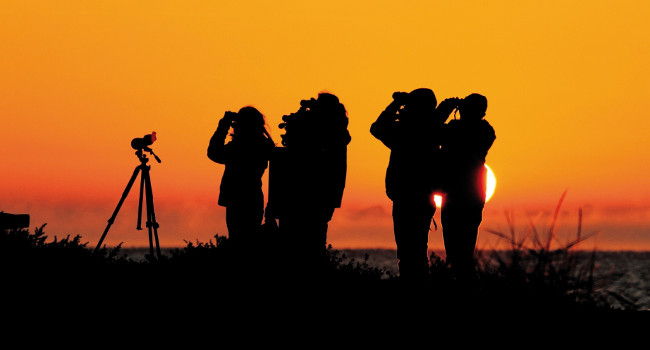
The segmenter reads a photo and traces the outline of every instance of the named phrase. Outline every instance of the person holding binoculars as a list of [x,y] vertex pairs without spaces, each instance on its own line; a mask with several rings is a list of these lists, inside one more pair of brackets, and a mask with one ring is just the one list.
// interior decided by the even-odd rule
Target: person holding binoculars
[[[241,247],[252,243],[252,239],[260,228],[264,210],[264,198],[261,179],[267,167],[271,153],[275,145],[269,133],[266,128],[264,116],[256,108],[248,106],[240,109],[238,113],[227,111],[219,121],[218,126],[211,139],[207,151],[208,158],[217,163],[226,165],[221,182],[218,204],[226,208],[226,221],[229,238],[233,245]],[[226,143],[226,138],[230,129],[233,130],[231,142]]]
[[393,203],[392,211],[395,237],[399,262],[400,278],[405,281],[423,281],[428,274],[428,233],[435,209],[431,199],[433,194],[441,185],[441,175],[439,167],[442,154],[440,150],[442,127],[446,117],[436,111],[437,101],[432,89],[420,88],[409,93],[397,92],[393,94],[393,100],[380,115],[370,128],[370,133],[391,150],[389,163],[386,175],[386,193]]
[[446,255],[446,260],[451,266],[458,278],[464,281],[470,281],[474,270],[474,252],[478,235],[479,226],[482,221],[482,214],[485,202],[486,182],[485,158],[496,138],[494,129],[485,118],[487,107],[487,97],[474,93],[462,99],[458,98],[451,98],[444,101],[450,107],[441,112],[446,118],[455,108],[460,114],[460,119],[453,119],[444,126],[442,145],[445,155],[444,169],[445,167],[444,196],[441,217]]

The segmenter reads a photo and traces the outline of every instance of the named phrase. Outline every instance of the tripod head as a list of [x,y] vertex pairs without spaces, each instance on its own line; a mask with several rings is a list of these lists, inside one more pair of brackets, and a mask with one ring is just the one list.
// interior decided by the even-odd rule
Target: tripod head
[[131,143],[131,147],[136,150],[136,155],[140,160],[141,162],[146,163],[148,159],[144,152],[148,152],[155,158],[158,163],[161,163],[161,160],[154,152],[149,146],[155,142],[157,138],[156,132],[154,131],[150,134],[145,135],[141,138],[136,138],[132,139]]
[[146,147],[144,148],[136,151],[135,153],[139,160],[144,163],[147,163],[149,159],[144,152],[147,152],[151,154],[155,159],[158,163],[161,163],[161,159],[157,156],[151,148]]

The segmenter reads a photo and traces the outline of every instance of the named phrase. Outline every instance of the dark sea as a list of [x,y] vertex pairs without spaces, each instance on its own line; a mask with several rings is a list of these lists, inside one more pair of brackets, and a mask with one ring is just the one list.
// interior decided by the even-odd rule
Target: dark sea
[[[640,310],[650,311],[650,252],[608,251],[596,252],[594,273],[595,291],[607,297],[609,304],[616,308],[627,308],[630,304],[635,305]],[[362,249],[360,250],[342,250],[348,257],[358,260],[366,259],[369,265],[385,268],[396,276],[398,272],[396,253],[394,250]],[[591,252],[580,253],[586,262],[590,259]],[[441,259],[445,257],[444,251],[434,251]]]
[[[596,292],[606,296],[609,303],[615,308],[625,308],[630,305],[635,305],[640,310],[650,311],[650,252],[612,251],[601,251],[596,253],[594,276]],[[370,266],[382,268],[394,276],[398,275],[397,259],[395,250],[387,249],[343,249],[339,250],[344,256],[346,261],[353,259],[359,262],[365,262]],[[147,248],[122,248],[122,253],[132,259],[137,260],[143,259],[148,252]],[[445,256],[444,251],[432,251],[443,259]],[[591,252],[579,253],[583,254],[586,261],[589,257]],[[163,254],[170,250],[164,249]]]

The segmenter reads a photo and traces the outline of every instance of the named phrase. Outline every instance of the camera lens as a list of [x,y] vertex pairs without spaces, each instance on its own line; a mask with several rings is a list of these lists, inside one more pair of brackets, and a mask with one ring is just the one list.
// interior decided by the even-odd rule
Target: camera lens
[[131,143],[131,147],[134,149],[139,150],[144,148],[153,144],[153,143],[156,139],[156,133],[154,132],[155,133],[145,135],[141,138],[136,138],[132,139]]

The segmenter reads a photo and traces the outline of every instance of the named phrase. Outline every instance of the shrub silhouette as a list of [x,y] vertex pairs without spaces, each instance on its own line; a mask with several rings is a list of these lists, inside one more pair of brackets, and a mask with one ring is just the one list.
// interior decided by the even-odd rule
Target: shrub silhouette
[[430,258],[430,278],[424,285],[412,286],[403,285],[385,269],[375,267],[368,264],[368,255],[363,259],[352,259],[329,246],[326,255],[315,265],[303,266],[302,262],[283,258],[284,251],[271,236],[262,244],[243,251],[236,249],[226,237],[216,236],[207,242],[186,242],[186,247],[170,250],[159,262],[150,258],[140,262],[120,255],[121,244],[114,248],[104,248],[95,255],[79,235],[48,239],[44,232],[45,225],[36,228],[32,234],[25,229],[0,232],[0,263],[5,270],[13,272],[13,277],[27,275],[52,281],[65,281],[71,290],[91,282],[115,292],[128,287],[149,292],[166,293],[181,290],[188,292],[200,290],[208,296],[227,288],[244,291],[248,286],[255,285],[251,290],[260,293],[275,290],[279,295],[295,295],[287,292],[303,285],[317,286],[313,291],[320,293],[338,293],[338,297],[369,301],[366,296],[371,295],[386,303],[410,300],[416,305],[429,305],[445,309],[464,308],[477,308],[545,310],[605,310],[609,308],[604,297],[594,290],[595,252],[585,253],[572,251],[575,246],[589,237],[581,233],[582,219],[580,214],[576,239],[556,247],[549,243],[548,236],[553,236],[560,202],[547,235],[543,240],[532,223],[528,233],[519,234],[511,223],[509,234],[493,230],[487,231],[509,241],[511,250],[484,252],[479,256],[475,277],[469,281],[458,280],[444,260],[433,253]]
[[119,256],[121,244],[113,248],[103,248],[97,254],[93,254],[92,250],[88,248],[88,243],[81,243],[81,235],[68,235],[60,239],[56,236],[49,242],[44,230],[46,223],[41,226],[35,228],[33,234],[26,229],[10,230],[0,230],[0,260],[2,265],[9,266],[49,268],[59,268],[65,265],[66,267],[127,263],[128,259]]
[[333,249],[331,244],[326,251],[326,255],[315,264],[309,265],[308,269],[304,269],[300,261],[293,261],[282,256],[287,253],[273,243],[274,239],[266,239],[263,244],[254,245],[249,249],[242,251],[233,246],[229,240],[223,236],[215,235],[213,240],[206,242],[194,242],[186,241],[186,247],[171,250],[168,257],[164,259],[163,263],[173,267],[190,268],[196,271],[209,271],[227,277],[238,277],[270,278],[281,279],[286,283],[306,281],[325,280],[329,282],[364,283],[393,278],[385,269],[372,266],[368,262],[368,257],[362,260],[348,258],[344,253]]

